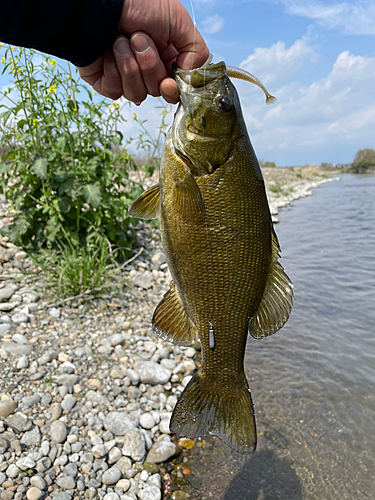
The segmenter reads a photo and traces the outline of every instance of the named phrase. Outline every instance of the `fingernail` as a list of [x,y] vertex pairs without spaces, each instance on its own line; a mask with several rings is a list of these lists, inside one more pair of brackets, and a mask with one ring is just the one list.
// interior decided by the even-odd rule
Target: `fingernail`
[[114,50],[118,53],[119,56],[124,57],[125,57],[131,54],[131,50],[130,45],[128,40],[124,38],[120,38],[115,42],[114,46]]
[[144,35],[140,34],[136,34],[138,35],[133,36],[131,40],[131,44],[134,51],[140,54],[147,52],[150,48],[151,47],[149,38]]

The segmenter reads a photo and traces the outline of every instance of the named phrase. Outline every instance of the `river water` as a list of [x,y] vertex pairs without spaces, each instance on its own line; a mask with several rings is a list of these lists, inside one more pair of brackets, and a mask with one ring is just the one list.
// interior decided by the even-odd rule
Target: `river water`
[[217,440],[211,439],[205,449],[195,449],[192,459],[202,485],[195,493],[199,499],[248,500],[354,500],[375,499],[375,175],[346,175],[337,182],[328,183],[314,190],[312,197],[299,200],[279,213],[280,222],[276,228],[283,252],[281,262],[295,285],[295,303],[291,317],[283,329],[271,337],[260,341],[249,339],[245,359],[245,367],[255,404],[258,433],[258,449],[252,457],[244,459]]

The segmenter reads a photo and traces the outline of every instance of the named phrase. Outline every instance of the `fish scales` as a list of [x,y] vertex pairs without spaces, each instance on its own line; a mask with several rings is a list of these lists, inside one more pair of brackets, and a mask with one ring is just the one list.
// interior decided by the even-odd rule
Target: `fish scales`
[[256,430],[252,400],[244,372],[243,362],[248,333],[257,339],[270,335],[283,326],[290,313],[293,297],[292,285],[278,262],[280,248],[272,224],[262,175],[245,126],[236,90],[227,75],[224,62],[200,70],[176,70],[176,79],[181,93],[181,103],[165,143],[162,159],[159,185],[145,193],[131,206],[131,214],[145,218],[159,214],[163,245],[173,280],[169,290],[154,313],[153,322],[155,332],[164,338],[183,345],[194,342],[198,333],[202,348],[202,367],[190,381],[178,402],[171,419],[171,430],[179,436],[193,437],[215,435],[238,451],[244,453],[254,452],[256,445]]

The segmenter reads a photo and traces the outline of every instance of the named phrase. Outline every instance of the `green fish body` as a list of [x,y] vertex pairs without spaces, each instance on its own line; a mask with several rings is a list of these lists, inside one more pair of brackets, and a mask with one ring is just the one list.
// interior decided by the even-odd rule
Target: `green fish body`
[[261,171],[245,126],[237,93],[226,72],[225,63],[219,63],[202,69],[187,71],[177,69],[175,76],[180,92],[181,102],[164,146],[159,184],[144,193],[131,207],[131,214],[144,218],[159,216],[164,249],[173,280],[168,291],[154,313],[153,322],[155,334],[180,345],[192,345],[199,335],[202,348],[202,366],[190,381],[176,406],[171,419],[170,430],[178,436],[193,437],[215,435],[240,453],[252,453],[256,447],[256,430],[252,399],[244,372],[243,361],[248,333],[257,338],[269,336],[283,326],[289,316],[293,299],[293,287],[278,261],[280,248],[273,228]]

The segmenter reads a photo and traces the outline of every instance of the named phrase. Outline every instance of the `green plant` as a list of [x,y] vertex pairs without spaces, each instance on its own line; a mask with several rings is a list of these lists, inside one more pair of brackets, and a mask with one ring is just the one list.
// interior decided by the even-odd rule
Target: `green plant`
[[78,74],[72,71],[69,64],[65,68],[49,57],[31,50],[10,47],[5,48],[4,54],[0,55],[3,66],[2,73],[8,73],[12,83],[7,90],[0,92],[0,146],[2,153],[0,168],[6,198],[18,212],[13,224],[0,230],[9,236],[12,242],[22,246],[30,252],[45,248],[59,250],[67,246],[76,250],[87,247],[89,239],[95,235],[115,246],[118,255],[126,255],[126,250],[134,241],[134,235],[130,226],[131,218],[128,214],[128,206],[138,193],[134,191],[135,184],[129,181],[128,170],[136,168],[130,155],[122,144],[123,136],[117,126],[123,120],[119,104],[99,97],[78,81]]
[[357,151],[355,155],[354,160],[350,167],[349,166],[349,171],[355,173],[364,173],[368,172],[375,171],[375,150],[370,148],[365,148]]

